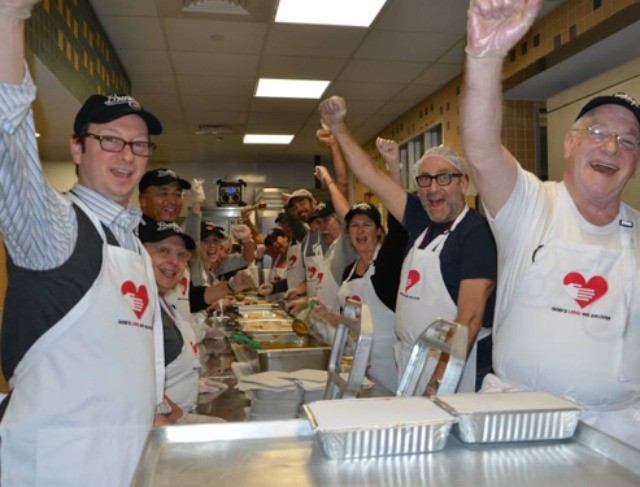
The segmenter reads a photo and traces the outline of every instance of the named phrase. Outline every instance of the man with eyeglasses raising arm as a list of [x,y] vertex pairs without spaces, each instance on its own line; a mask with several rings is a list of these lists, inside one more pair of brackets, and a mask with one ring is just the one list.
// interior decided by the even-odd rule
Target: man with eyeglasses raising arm
[[525,171],[501,142],[502,109],[501,90],[502,65],[507,54],[528,31],[536,17],[543,1],[473,0],[469,7],[465,94],[462,116],[463,144],[473,176],[489,214],[489,219],[499,248],[500,270],[494,331],[494,368],[497,376],[487,376],[484,390],[542,390],[570,398],[589,408],[580,419],[636,447],[640,447],[640,305],[638,261],[640,257],[640,214],[621,202],[622,191],[636,171],[640,155],[640,106],[624,94],[598,96],[585,103],[564,139],[565,168],[562,182],[542,182],[534,175]]
[[[321,103],[319,110],[322,120],[331,131],[354,175],[378,197],[388,210],[409,232],[408,253],[404,260],[396,306],[395,330],[399,340],[395,347],[396,359],[400,376],[404,372],[415,338],[435,319],[444,318],[469,326],[469,351],[473,350],[480,328],[491,325],[492,303],[490,299],[495,285],[497,259],[494,241],[485,219],[466,205],[465,196],[469,181],[465,171],[463,159],[450,149],[443,147],[429,149],[415,164],[415,170],[418,195],[409,194],[388,175],[380,170],[358,144],[344,122],[347,111],[345,99],[334,96]],[[474,391],[476,384],[476,361],[472,352],[459,390]],[[428,385],[422,379],[418,390],[434,395],[444,370],[443,364],[439,363]],[[490,352],[485,352],[485,361],[490,360]]]
[[24,62],[24,27],[35,0],[0,0],[0,226],[7,251],[9,281],[5,304],[2,334],[2,364],[12,392],[1,404],[4,414],[0,423],[0,484],[10,486],[80,485],[129,486],[163,391],[164,365],[160,316],[156,304],[156,286],[150,259],[134,233],[140,220],[140,211],[127,205],[142,175],[155,146],[149,136],[162,133],[162,126],[156,117],[127,95],[90,96],[76,116],[70,143],[71,158],[77,166],[78,182],[66,197],[59,194],[45,180],[39,160],[31,106],[36,90]]

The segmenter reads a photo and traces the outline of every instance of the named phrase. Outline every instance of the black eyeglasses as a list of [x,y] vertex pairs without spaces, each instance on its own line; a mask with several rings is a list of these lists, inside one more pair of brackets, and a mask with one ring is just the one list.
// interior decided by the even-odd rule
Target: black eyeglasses
[[454,178],[462,177],[464,175],[461,173],[441,173],[436,175],[426,174],[421,174],[415,177],[416,182],[419,187],[430,187],[433,179],[440,186],[446,186],[450,185]]
[[85,136],[99,141],[100,146],[102,150],[109,152],[117,153],[123,151],[126,145],[130,145],[132,153],[138,156],[147,157],[151,156],[156,146],[154,143],[146,141],[126,141],[123,139],[117,137],[106,135],[100,135],[89,133]]

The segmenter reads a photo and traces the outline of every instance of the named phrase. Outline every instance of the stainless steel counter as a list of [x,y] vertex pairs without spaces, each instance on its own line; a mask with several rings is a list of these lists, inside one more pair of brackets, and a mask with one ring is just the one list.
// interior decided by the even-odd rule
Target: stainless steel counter
[[322,451],[306,419],[257,423],[228,423],[224,424],[164,427],[153,431],[149,437],[133,483],[133,487],[196,486],[315,486],[430,486],[464,487],[475,486],[508,487],[541,487],[545,486],[580,487],[637,487],[640,483],[640,453],[580,423],[574,439],[555,442],[538,442],[483,445],[466,445],[451,435],[444,450],[435,453],[347,461],[329,460]]

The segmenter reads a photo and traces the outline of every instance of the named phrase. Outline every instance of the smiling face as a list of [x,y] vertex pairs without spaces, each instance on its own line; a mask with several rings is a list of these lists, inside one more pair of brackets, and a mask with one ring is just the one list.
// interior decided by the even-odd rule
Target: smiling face
[[145,189],[139,196],[140,207],[145,215],[157,221],[161,221],[171,223],[176,221],[182,209],[183,199],[183,193],[182,188],[179,182],[175,181],[161,186],[151,186]]
[[[468,186],[468,178],[466,176],[453,178],[450,184],[446,186],[441,186],[434,180],[431,181],[431,186],[424,188],[418,186],[418,194],[422,204],[431,220],[436,223],[446,223],[454,220],[462,210],[465,204],[464,196]],[[459,174],[460,172],[455,166],[445,159],[441,157],[433,155],[426,158],[420,163],[417,175],[425,174],[429,174],[433,176],[443,173]]]
[[184,240],[180,237],[176,236],[172,236],[158,242],[144,244],[151,257],[154,274],[159,294],[163,296],[178,284],[187,265],[187,260],[181,259],[177,256],[186,251]]
[[314,219],[322,238],[323,242],[330,245],[332,243],[337,239],[340,234],[340,227],[335,215],[324,217],[318,217]]
[[376,227],[375,222],[370,218],[363,214],[356,214],[350,219],[348,226],[349,237],[353,246],[359,255],[368,254],[374,252],[382,232],[380,228]]
[[582,117],[574,128],[566,134],[564,142],[564,154],[566,161],[564,180],[571,194],[578,201],[588,201],[600,206],[612,205],[617,206],[620,202],[622,191],[628,180],[635,175],[639,157],[638,149],[630,150],[621,148],[613,135],[604,141],[594,140],[585,129],[589,127],[597,126],[608,132],[616,134],[633,134],[636,138],[640,137],[640,127],[634,115],[628,109],[615,105],[603,105],[592,110]]
[[309,218],[315,207],[314,202],[308,198],[300,197],[294,199],[292,203],[292,207],[295,213],[300,220],[305,221]]
[[200,257],[205,269],[209,270],[217,268],[222,260],[224,251],[222,247],[220,238],[216,234],[212,234],[200,240],[199,249]]
[[[135,155],[128,144],[121,152],[115,153],[102,150],[98,139],[89,138],[79,141],[72,138],[70,142],[70,148],[72,159],[78,166],[78,179],[81,184],[122,205],[127,205],[129,200],[145,170],[149,158]],[[129,141],[149,141],[147,126],[143,119],[136,115],[130,114],[104,124],[90,124],[88,132],[96,135],[117,137]]]
[[278,250],[279,254],[284,255],[286,254],[289,246],[289,239],[286,237],[279,235],[274,239],[273,244],[273,246]]

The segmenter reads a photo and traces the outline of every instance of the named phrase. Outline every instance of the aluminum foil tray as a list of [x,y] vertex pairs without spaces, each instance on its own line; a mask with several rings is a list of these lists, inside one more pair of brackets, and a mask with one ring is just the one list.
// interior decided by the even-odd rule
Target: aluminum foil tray
[[244,321],[260,319],[271,318],[286,318],[289,316],[282,310],[263,310],[245,311],[241,312],[241,316],[238,321]]
[[421,397],[391,397],[387,398],[357,399],[319,401],[303,406],[304,410],[321,443],[324,453],[331,459],[352,459],[434,452],[444,448],[452,425],[457,419],[435,405],[429,399]]
[[293,319],[278,318],[273,319],[263,319],[246,321],[246,322],[239,321],[242,331],[246,333],[250,332],[254,333],[259,332],[269,332],[269,333],[281,331],[291,332],[292,330],[291,323]]
[[510,393],[462,394],[455,394],[439,396],[434,399],[437,404],[457,417],[458,421],[452,432],[464,443],[490,443],[570,439],[574,434],[582,407],[570,401],[545,392],[508,392]]

